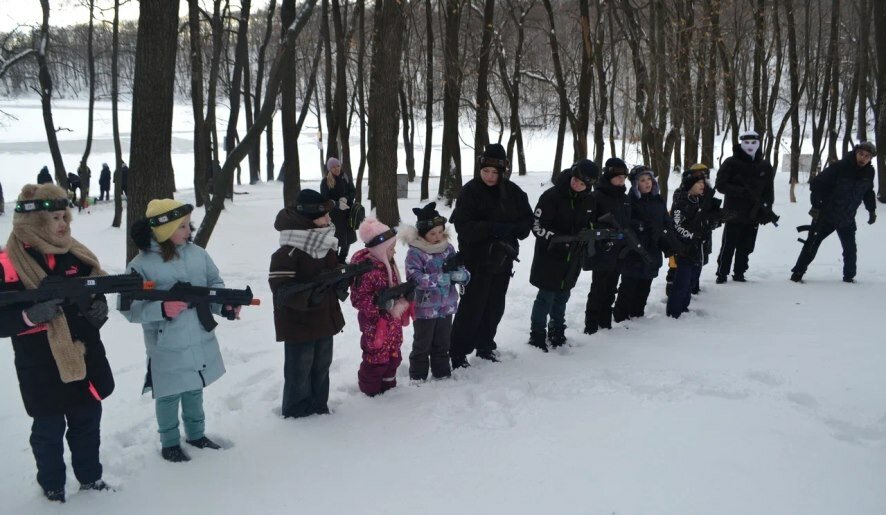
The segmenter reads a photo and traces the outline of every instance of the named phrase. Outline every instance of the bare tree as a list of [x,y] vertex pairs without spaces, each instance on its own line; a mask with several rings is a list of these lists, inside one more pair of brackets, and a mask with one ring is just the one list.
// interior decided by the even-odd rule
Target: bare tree
[[112,227],[120,227],[122,223],[122,181],[121,172],[123,164],[119,125],[119,112],[118,108],[119,98],[119,79],[118,75],[119,57],[119,16],[120,0],[114,0],[112,31],[111,97],[112,109],[112,128],[115,153],[114,181],[114,217],[112,223]]
[[81,205],[86,205],[88,201],[91,175],[91,171],[87,164],[91,151],[93,135],[94,121],[95,89],[96,89],[95,62],[93,45],[94,37],[94,0],[89,0],[88,4],[89,10],[89,17],[87,41],[89,84],[88,117],[87,126],[86,146],[78,168],[78,173],[81,179],[81,192],[80,199]]
[[886,203],[886,5],[882,2],[874,1],[874,28],[877,63],[877,75],[876,90],[877,106],[876,143],[883,151],[879,152],[877,157],[878,169],[878,198],[880,202]]
[[44,127],[47,137],[47,141],[53,161],[56,183],[67,190],[68,184],[67,175],[57,138],[55,125],[53,119],[51,107],[51,101],[53,89],[53,82],[48,65],[49,35],[50,28],[49,23],[50,8],[48,0],[41,0],[42,14],[42,23],[36,44],[37,48],[35,54],[39,69],[39,79],[40,89],[37,91],[41,99]]
[[193,132],[194,142],[194,180],[195,202],[198,207],[208,203],[211,199],[208,184],[208,172],[211,160],[210,139],[204,116],[202,37],[200,26],[200,15],[199,0],[188,0],[189,10],[189,21],[191,80],[191,96],[194,126]]
[[460,191],[462,184],[462,168],[459,135],[459,106],[461,98],[462,68],[459,56],[459,35],[462,11],[466,0],[446,0],[444,17],[445,23],[445,35],[443,51],[444,68],[443,73],[444,90],[443,95],[443,127],[439,189],[438,195],[447,199],[447,205],[451,205]]
[[[474,148],[476,152],[480,152],[489,141],[488,131],[490,102],[488,90],[488,76],[491,62],[492,40],[494,29],[494,22],[495,0],[484,0],[482,40],[479,52],[479,61],[477,71],[477,78],[475,128]],[[480,177],[479,160],[474,160],[474,178]]]

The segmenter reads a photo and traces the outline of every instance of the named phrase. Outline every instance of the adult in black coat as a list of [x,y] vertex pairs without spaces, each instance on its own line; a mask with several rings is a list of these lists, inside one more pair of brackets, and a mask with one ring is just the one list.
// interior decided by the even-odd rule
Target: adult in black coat
[[81,180],[79,174],[71,172],[68,175],[68,190],[73,193],[73,197],[72,202],[77,205],[77,190],[80,189],[81,184]]
[[[105,489],[99,457],[101,400],[113,392],[114,382],[98,329],[107,318],[108,308],[103,296],[97,295],[85,313],[72,305],[61,305],[61,298],[40,302],[13,303],[0,308],[0,337],[11,337],[15,358],[15,365],[25,410],[33,419],[30,441],[37,465],[37,480],[49,500],[64,502],[65,468],[63,443],[66,435],[71,452],[71,464],[82,489]],[[70,235],[71,215],[65,190],[51,184],[24,186],[19,201],[43,200],[47,202],[22,202],[24,211],[14,215],[12,231],[4,251],[0,253],[0,291],[12,292],[35,288],[44,277],[78,277],[103,274],[94,255]]]
[[450,355],[453,368],[468,367],[466,356],[476,349],[478,358],[497,361],[494,351],[497,347],[494,338],[505,309],[505,298],[512,272],[513,261],[517,258],[520,240],[528,237],[533,221],[533,213],[526,194],[520,187],[508,180],[509,164],[504,148],[499,144],[487,145],[479,159],[481,170],[480,177],[471,180],[463,186],[450,219],[457,231],[459,248],[471,277],[454,318],[451,339]]
[[100,192],[100,196],[99,200],[109,200],[110,198],[111,176],[111,172],[107,163],[103,163],[99,179]]
[[356,230],[349,225],[349,217],[351,213],[351,209],[354,205],[356,191],[354,186],[342,172],[340,161],[336,158],[332,157],[327,160],[327,175],[321,182],[320,192],[324,199],[333,201],[337,204],[330,214],[335,228],[335,235],[339,242],[338,259],[339,263],[345,263],[347,259],[350,245],[356,241]]
[[43,166],[38,174],[37,179],[37,183],[38,185],[42,184],[53,183],[53,178],[49,171],[47,166]]
[[556,184],[541,195],[535,209],[532,231],[536,238],[530,277],[530,283],[539,289],[531,313],[531,329],[529,343],[547,352],[546,337],[553,348],[565,344],[565,309],[572,289],[576,284],[586,252],[584,245],[577,242],[553,242],[555,237],[576,236],[581,230],[591,228],[595,218],[594,199],[590,192],[599,175],[599,170],[593,161],[583,159],[561,173]]
[[717,191],[724,195],[724,204],[723,209],[731,213],[731,217],[724,227],[721,248],[718,258],[717,283],[721,284],[726,282],[731,269],[735,281],[744,282],[750,254],[754,251],[759,224],[774,221],[771,217],[774,198],[774,170],[770,163],[763,158],[760,148],[760,136],[754,131],[746,131],[739,136],[740,143],[734,147],[732,156],[724,161],[717,173],[715,186]]
[[855,220],[858,207],[863,203],[869,214],[867,224],[873,224],[876,220],[876,205],[873,185],[874,171],[871,162],[876,153],[876,147],[871,142],[862,142],[842,159],[830,165],[810,182],[811,201],[812,207],[810,214],[813,218],[808,237],[792,271],[791,281],[802,282],[802,278],[824,239],[836,231],[843,249],[843,281],[853,282],[856,274],[857,250],[855,235],[857,228]]
[[634,317],[644,317],[645,308],[653,279],[657,276],[663,263],[663,250],[668,250],[662,231],[672,230],[665,200],[661,198],[659,186],[651,169],[642,165],[634,168],[629,175],[632,184],[629,194],[631,205],[631,227],[646,251],[652,259],[651,263],[646,262],[637,253],[632,252],[625,256],[621,271],[621,280],[613,313],[613,319],[618,322]]
[[[592,270],[592,283],[587,299],[585,314],[585,334],[595,334],[599,328],[611,329],[612,321],[612,309],[616,294],[622,260],[619,256],[624,246],[624,242],[618,240],[612,241],[600,240],[597,246],[597,252],[585,265],[585,269]],[[595,202],[597,219],[611,213],[622,228],[631,228],[631,211],[630,200],[626,193],[625,181],[628,171],[624,162],[618,158],[611,158],[606,161],[602,175],[593,194]],[[614,225],[601,224],[597,227],[615,229]]]
[[128,176],[129,170],[127,164],[123,163],[120,168],[118,174],[115,174],[114,181],[115,183],[119,181],[120,183],[120,189],[121,193],[125,196],[127,195],[127,186]]

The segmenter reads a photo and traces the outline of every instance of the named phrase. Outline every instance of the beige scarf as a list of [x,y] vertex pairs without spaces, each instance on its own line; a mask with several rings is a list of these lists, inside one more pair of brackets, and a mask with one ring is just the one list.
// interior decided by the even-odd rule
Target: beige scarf
[[[48,213],[32,213],[30,214],[16,214],[13,223],[13,230],[9,237],[6,250],[26,289],[35,289],[47,275],[38,263],[25,249],[26,244],[32,246],[44,254],[62,254],[70,252],[86,264],[92,266],[92,276],[108,275],[101,268],[96,256],[82,244],[71,237],[69,232],[66,236],[47,235],[45,229]],[[47,334],[51,351],[59,371],[61,380],[65,383],[86,379],[85,346],[81,341],[73,341],[65,315],[62,314],[47,323]]]

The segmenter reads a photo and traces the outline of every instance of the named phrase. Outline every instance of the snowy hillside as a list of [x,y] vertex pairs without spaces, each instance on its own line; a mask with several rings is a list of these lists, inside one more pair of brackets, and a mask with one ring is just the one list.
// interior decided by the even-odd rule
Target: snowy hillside
[[[497,340],[503,359],[500,365],[474,361],[474,367],[456,371],[452,379],[409,386],[406,364],[399,367],[399,387],[377,398],[367,398],[357,390],[356,372],[360,362],[356,311],[346,302],[344,332],[335,338],[329,415],[286,421],[281,416],[283,345],[275,342],[267,277],[269,255],[277,248],[273,219],[281,204],[277,183],[237,188],[244,194],[224,213],[209,248],[228,286],[251,286],[264,303],[258,308],[244,308],[241,322],[221,321],[217,331],[229,373],[206,390],[207,436],[228,445],[223,451],[188,449],[193,460],[185,465],[161,460],[152,398],[140,395],[146,365],[140,326],[129,324],[116,312],[102,331],[109,358],[117,380],[116,392],[104,402],[102,457],[106,479],[117,492],[76,493],[77,482],[68,468],[68,504],[60,506],[45,501],[33,477],[36,473],[28,439],[31,422],[22,408],[9,340],[0,341],[0,440],[4,513],[160,513],[240,514],[241,513],[347,514],[886,514],[886,347],[878,319],[886,288],[884,223],[867,226],[860,214],[858,284],[841,283],[840,246],[835,236],[827,240],[801,286],[787,280],[800,247],[793,228],[807,221],[808,192],[799,190],[800,203],[788,204],[785,175],[777,176],[776,210],[782,217],[779,229],[768,225],[761,230],[746,284],[715,285],[713,266],[704,268],[701,293],[678,322],[665,317],[663,271],[654,283],[646,319],[616,325],[591,337],[580,334],[590,274],[582,275],[567,309],[569,348],[544,354],[526,344],[535,289],[528,284],[532,237],[524,243]],[[124,231],[111,228],[112,205],[95,206],[89,213],[75,213],[74,236],[96,251],[108,272],[123,272]],[[0,171],[8,202],[49,158],[41,150],[13,155],[9,141],[40,141],[39,133],[10,140],[0,149]],[[550,141],[541,136],[530,142],[531,169],[546,171]],[[534,203],[544,189],[548,173],[535,173],[515,179]],[[410,185],[410,199],[401,201],[401,213],[412,223],[410,208],[418,205],[418,184]],[[9,235],[11,215],[0,217],[0,242]],[[188,118],[177,113],[177,129],[185,137]],[[178,155],[177,168],[186,171],[187,156]],[[404,352],[411,347],[412,328],[406,330]],[[3,127],[4,134],[15,134],[15,127]],[[405,248],[397,247],[401,267]]]

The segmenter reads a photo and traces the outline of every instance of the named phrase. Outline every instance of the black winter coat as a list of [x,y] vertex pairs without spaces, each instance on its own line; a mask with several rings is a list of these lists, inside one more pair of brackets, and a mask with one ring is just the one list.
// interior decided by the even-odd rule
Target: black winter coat
[[[15,365],[22,397],[26,411],[32,417],[63,414],[67,408],[99,401],[90,391],[90,384],[94,387],[98,396],[104,399],[114,391],[114,380],[98,330],[72,305],[65,306],[64,310],[73,341],[82,341],[86,348],[86,379],[63,384],[49,345],[45,325],[39,325],[33,328],[26,325],[22,317],[22,311],[34,303],[17,303],[0,308],[0,337],[11,337],[15,356]],[[92,268],[70,253],[54,255],[54,267],[50,269],[46,258],[33,249],[27,249],[48,275],[71,277],[89,276]],[[0,263],[0,291],[20,291],[25,289],[19,279],[12,280],[13,273],[3,267],[12,263],[4,258]]]
[[108,166],[103,166],[103,167],[100,173],[99,182],[100,189],[105,190],[110,190],[111,182],[111,172]]
[[47,167],[43,167],[38,174],[37,179],[37,183],[39,184],[54,183],[53,178],[49,171]]
[[842,159],[832,164],[810,181],[811,203],[813,207],[822,210],[818,222],[829,224],[836,228],[840,228],[855,224],[855,219],[858,208],[863,201],[866,208],[870,212],[874,212],[876,208],[875,196],[873,187],[874,171],[873,167],[870,163],[862,168],[858,168],[854,150]]
[[752,211],[759,202],[771,207],[774,200],[774,183],[775,173],[770,163],[763,159],[760,149],[753,159],[741,149],[740,145],[735,145],[733,151],[733,156],[726,159],[717,172],[715,186],[717,191],[724,195],[724,210],[735,213],[732,222],[760,224],[760,217],[761,213],[757,212],[756,216],[752,218]]
[[595,218],[595,210],[594,199],[588,190],[580,193],[574,192],[570,186],[572,176],[569,170],[560,174],[556,185],[542,193],[535,208],[532,231],[536,239],[529,283],[542,290],[551,291],[570,291],[575,285],[581,270],[582,263],[586,254],[579,244],[551,245],[552,238],[556,236],[576,235],[580,230],[590,228]]
[[675,255],[686,258],[699,265],[703,265],[707,262],[711,247],[712,232],[715,224],[710,223],[705,215],[716,214],[719,210],[712,188],[706,187],[703,195],[698,197],[690,196],[681,187],[674,191],[671,212],[674,226],[678,235],[686,247]]
[[320,192],[324,199],[336,202],[336,206],[330,214],[332,221],[336,228],[335,236],[341,243],[347,245],[356,242],[356,231],[348,226],[348,219],[351,209],[343,210],[338,209],[338,200],[343,197],[347,199],[348,206],[353,207],[356,193],[354,185],[348,181],[343,172],[337,177],[335,177],[335,186],[329,189],[325,177],[321,182]]
[[672,225],[667,210],[666,203],[658,193],[641,194],[637,192],[630,195],[631,205],[631,227],[641,243],[652,259],[654,263],[648,264],[635,252],[627,253],[622,266],[622,275],[633,278],[646,279],[654,279],[663,263],[663,255],[662,251],[665,247],[665,243],[660,237],[661,228],[666,228]]
[[507,179],[494,186],[488,186],[476,177],[463,186],[450,219],[456,229],[458,236],[459,250],[464,257],[465,265],[472,274],[480,270],[495,273],[511,272],[513,261],[508,258],[504,248],[497,242],[501,242],[519,252],[519,240],[525,239],[529,234],[533,221],[533,213],[526,194],[520,187]]
[[[610,212],[622,228],[631,228],[631,202],[626,193],[627,189],[625,186],[616,186],[602,179],[596,186],[595,190],[592,194],[594,198],[597,220]],[[594,256],[585,262],[585,269],[600,272],[616,272],[620,267],[623,261],[618,257],[625,244],[623,240],[608,241],[602,240],[597,242],[596,252]],[[613,228],[615,227],[601,222],[595,225],[599,228]]]

